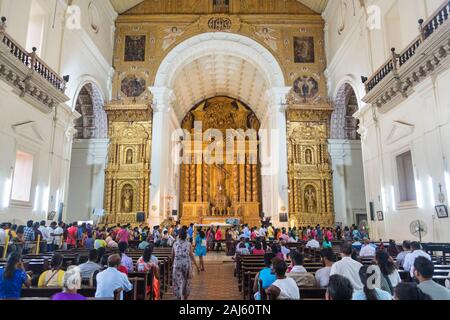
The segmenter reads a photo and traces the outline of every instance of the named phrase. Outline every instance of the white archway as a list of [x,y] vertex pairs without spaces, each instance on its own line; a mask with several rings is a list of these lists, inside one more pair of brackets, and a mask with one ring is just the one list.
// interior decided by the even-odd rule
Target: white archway
[[[262,153],[271,157],[265,161],[268,168],[262,170],[262,189],[268,193],[263,195],[262,209],[266,216],[272,216],[272,220],[277,223],[279,212],[288,207],[287,175],[286,124],[285,110],[286,96],[291,87],[286,87],[283,72],[277,60],[265,47],[254,40],[238,34],[218,32],[200,34],[184,41],[171,50],[162,61],[156,74],[154,86],[149,88],[153,95],[152,171],[151,175],[150,224],[156,224],[165,218],[161,214],[168,211],[166,198],[173,198],[171,209],[178,209],[178,196],[170,193],[179,189],[176,170],[171,169],[171,149],[174,143],[170,141],[171,133],[179,128],[182,117],[198,101],[219,94],[225,94],[246,102],[255,112],[262,124],[261,128],[267,130],[266,134],[261,135]],[[205,71],[209,82],[202,82],[201,76],[191,76],[183,87],[176,83],[189,66],[207,61],[216,55],[216,65]],[[228,59],[238,65],[241,76],[237,85],[230,85],[234,72],[227,64]],[[254,77],[247,77],[248,70],[252,70]],[[189,92],[183,92],[185,87],[195,88]],[[212,86],[216,79],[219,83]]]

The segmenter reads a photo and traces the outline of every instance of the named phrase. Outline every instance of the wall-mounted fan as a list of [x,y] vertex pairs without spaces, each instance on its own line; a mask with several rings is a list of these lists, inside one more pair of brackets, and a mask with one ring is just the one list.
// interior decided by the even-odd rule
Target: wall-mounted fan
[[419,220],[415,220],[410,223],[410,231],[413,236],[418,237],[420,242],[422,242],[422,237],[424,237],[427,233],[427,226],[424,221]]

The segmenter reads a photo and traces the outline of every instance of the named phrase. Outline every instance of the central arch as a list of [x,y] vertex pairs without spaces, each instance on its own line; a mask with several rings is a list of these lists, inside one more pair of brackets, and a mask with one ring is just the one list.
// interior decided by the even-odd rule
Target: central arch
[[278,213],[286,211],[288,199],[286,135],[286,123],[285,110],[286,96],[291,88],[286,86],[283,72],[277,60],[268,49],[253,39],[237,34],[222,32],[212,32],[194,36],[180,43],[169,52],[162,61],[155,76],[154,86],[149,88],[153,96],[152,171],[151,176],[150,223],[159,223],[168,217],[173,210],[178,210],[180,188],[178,183],[180,174],[179,166],[174,165],[170,155],[179,141],[170,141],[171,133],[180,128],[182,120],[190,109],[201,101],[217,96],[228,96],[240,100],[253,109],[261,123],[261,129],[266,131],[261,135],[262,175],[262,211],[274,221],[278,223]]

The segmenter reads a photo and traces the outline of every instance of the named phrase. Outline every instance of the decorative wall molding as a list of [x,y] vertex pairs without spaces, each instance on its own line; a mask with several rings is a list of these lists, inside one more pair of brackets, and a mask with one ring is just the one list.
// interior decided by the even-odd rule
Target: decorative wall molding
[[415,128],[415,126],[401,121],[394,121],[392,128],[390,132],[386,138],[386,143],[391,144],[402,139],[403,138],[413,133]]

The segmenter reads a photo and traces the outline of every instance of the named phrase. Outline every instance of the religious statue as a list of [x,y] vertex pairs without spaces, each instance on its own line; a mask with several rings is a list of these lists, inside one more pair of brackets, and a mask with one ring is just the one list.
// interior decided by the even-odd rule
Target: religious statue
[[132,186],[126,185],[128,186],[124,187],[122,194],[122,211],[125,213],[129,213],[132,211],[132,207],[133,191],[131,187]]
[[217,181],[218,179],[217,186],[217,191],[216,195],[214,199],[214,205],[215,213],[219,215],[225,215],[227,214],[227,210],[229,207],[229,200],[227,196],[226,197],[225,182],[225,176],[229,174],[222,164],[218,165],[216,163],[215,167],[219,169],[218,172]]
[[316,199],[316,195],[314,189],[311,187],[307,189],[307,190],[305,193],[305,201],[308,214],[309,213],[313,213],[315,210]]
[[133,162],[133,151],[130,149],[128,149],[126,153],[126,164],[132,164]]
[[311,164],[312,162],[312,154],[310,149],[307,149],[305,152],[305,160],[306,164]]
[[176,41],[177,37],[181,36],[185,31],[178,29],[175,25],[174,27],[168,28],[163,31],[167,34],[163,37],[163,42],[162,49],[165,50],[171,46]]

